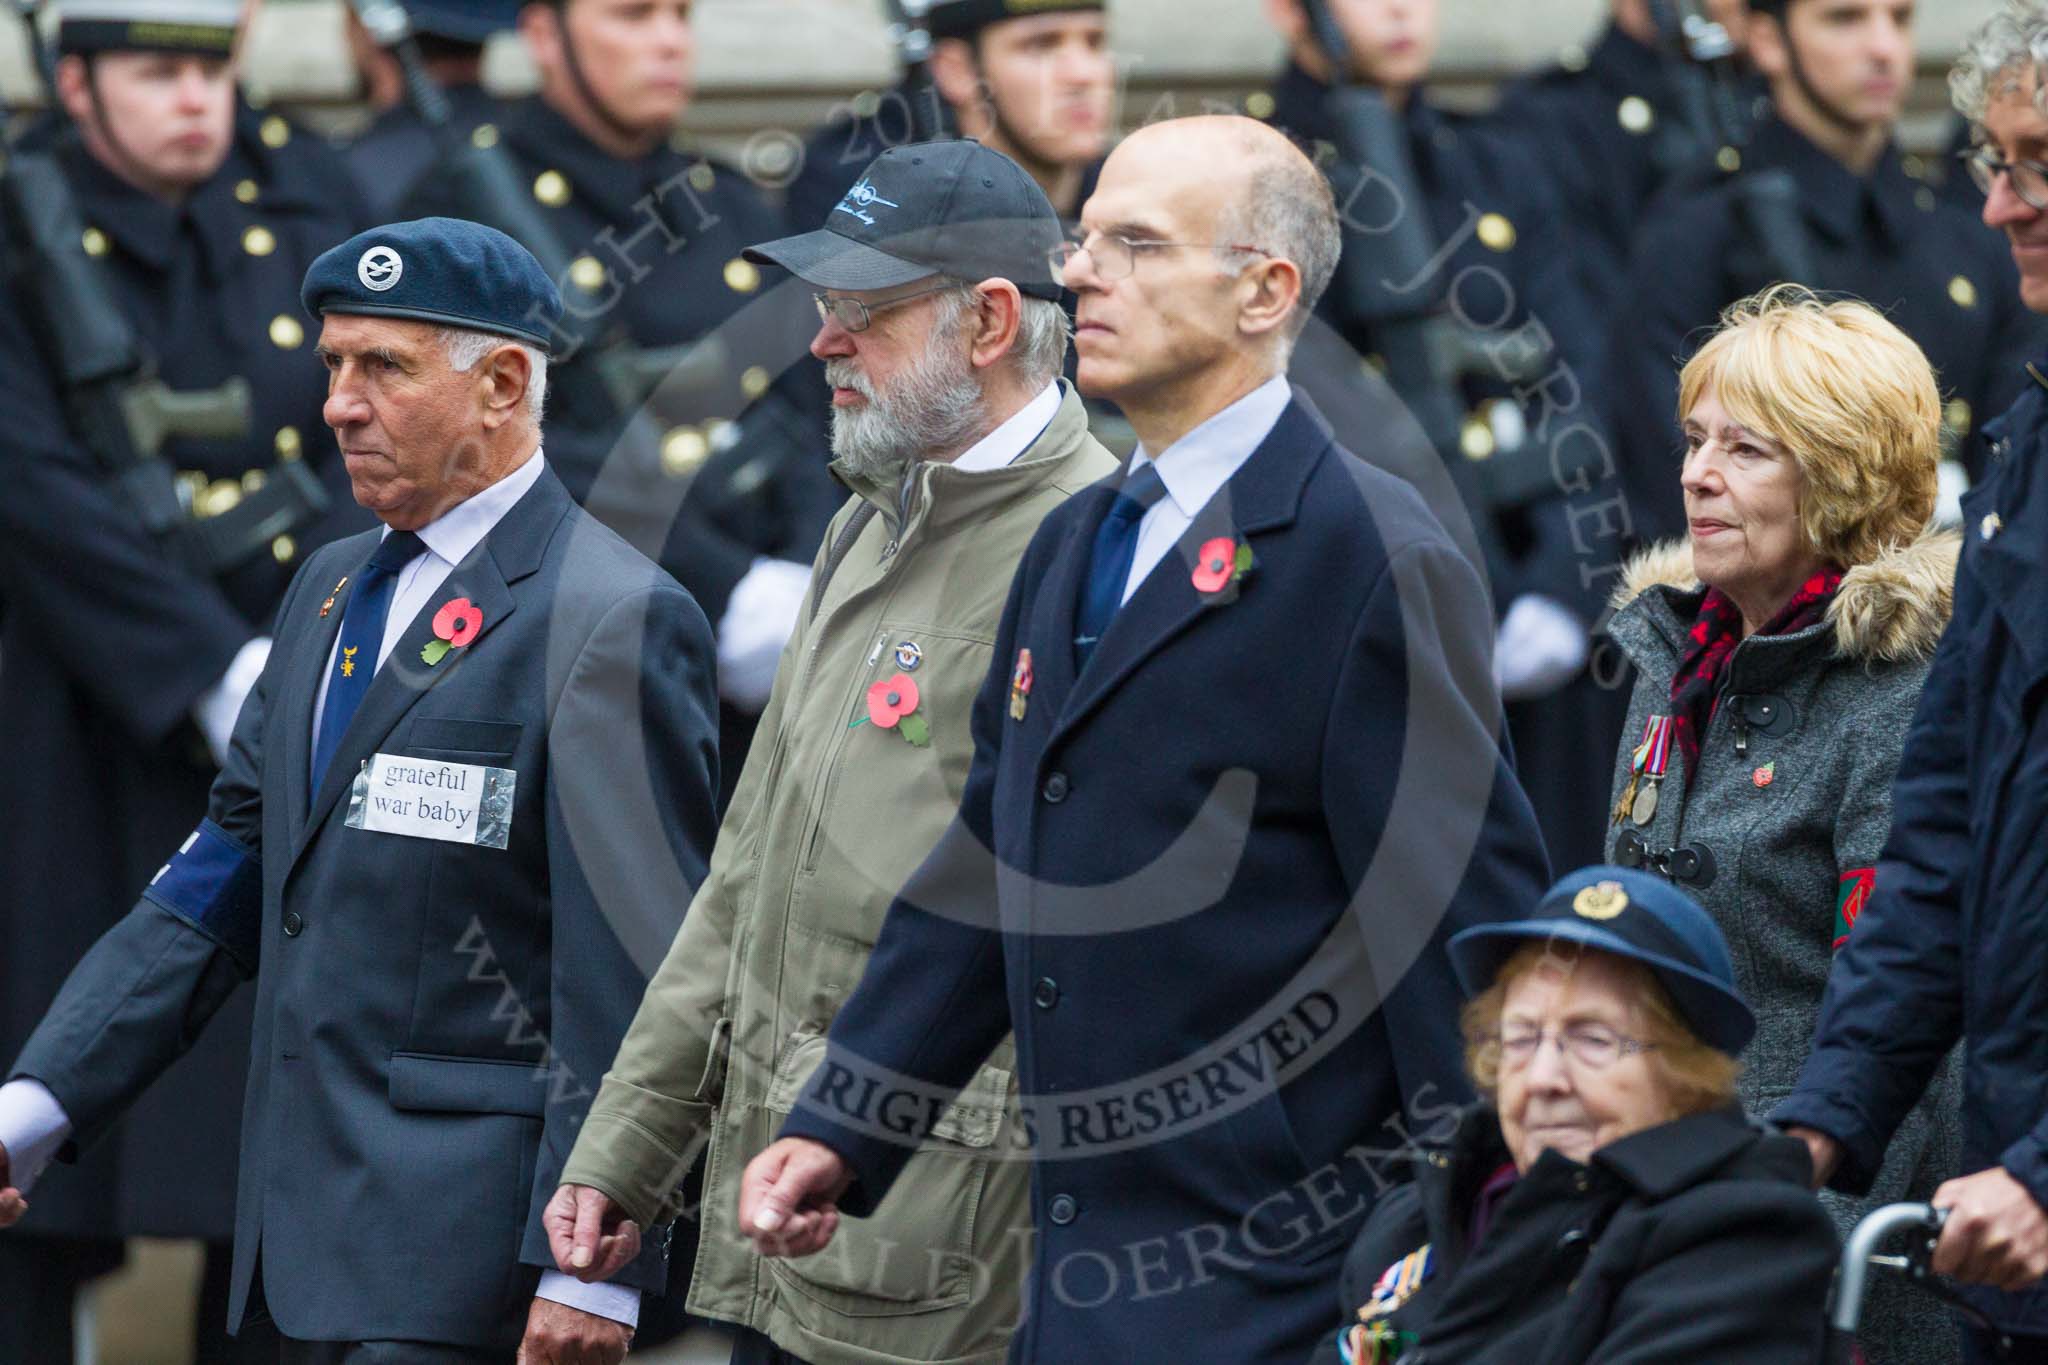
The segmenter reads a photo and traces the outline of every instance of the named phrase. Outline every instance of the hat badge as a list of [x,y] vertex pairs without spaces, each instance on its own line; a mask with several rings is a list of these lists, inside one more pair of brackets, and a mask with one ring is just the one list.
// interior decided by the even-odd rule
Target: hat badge
[[404,267],[403,260],[395,250],[387,246],[378,245],[366,250],[358,262],[357,273],[360,282],[367,288],[376,292],[387,291],[397,285],[402,276]]
[[1618,881],[1606,880],[1582,888],[1573,899],[1573,910],[1582,917],[1600,921],[1610,920],[1621,914],[1630,904],[1626,891]]
[[875,206],[894,208],[901,205],[881,197],[864,176],[846,194],[840,204],[835,207],[835,212],[845,212],[870,226],[874,226],[876,219],[866,210]]

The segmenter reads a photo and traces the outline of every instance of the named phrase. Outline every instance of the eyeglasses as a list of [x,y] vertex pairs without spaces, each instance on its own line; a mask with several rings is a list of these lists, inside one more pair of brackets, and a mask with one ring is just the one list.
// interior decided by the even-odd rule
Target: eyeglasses
[[907,302],[955,288],[955,283],[948,281],[938,285],[894,298],[870,303],[848,296],[834,295],[818,292],[813,295],[821,322],[829,318],[849,332],[860,332],[869,329],[874,314]]
[[[1606,1026],[1595,1024],[1579,1024],[1564,1029],[1556,1038],[1562,1057],[1580,1067],[1594,1071],[1605,1070],[1626,1055],[1656,1050],[1658,1045],[1625,1036]],[[1521,1029],[1503,1032],[1497,1040],[1502,1068],[1519,1071],[1533,1062],[1549,1034],[1542,1030]]]
[[1062,241],[1048,252],[1048,262],[1056,278],[1062,276],[1069,262],[1085,250],[1091,257],[1096,274],[1106,280],[1122,279],[1132,274],[1138,251],[1174,248],[1228,250],[1270,257],[1272,253],[1251,245],[1237,244],[1194,243],[1136,240],[1120,236],[1092,235],[1087,239]]
[[2048,209],[2048,163],[2037,161],[2006,161],[1999,158],[1990,147],[1981,147],[1959,153],[1973,180],[1986,195],[1990,195],[2000,174],[2010,174],[2013,191],[2024,202],[2035,209]]

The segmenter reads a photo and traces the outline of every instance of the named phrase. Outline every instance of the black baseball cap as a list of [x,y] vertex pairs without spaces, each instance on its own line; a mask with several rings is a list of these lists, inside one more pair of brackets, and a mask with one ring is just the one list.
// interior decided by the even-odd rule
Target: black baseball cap
[[1025,296],[1056,301],[1062,293],[1047,256],[1063,239],[1063,225],[1040,186],[1011,159],[969,138],[908,144],[890,149],[874,160],[816,230],[747,248],[742,255],[752,262],[777,265],[819,288],[852,291],[888,289],[940,274],[972,283],[995,276],[1012,281]]

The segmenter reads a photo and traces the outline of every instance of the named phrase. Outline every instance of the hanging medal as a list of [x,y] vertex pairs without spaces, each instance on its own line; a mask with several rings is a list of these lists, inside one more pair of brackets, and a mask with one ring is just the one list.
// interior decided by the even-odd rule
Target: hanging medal
[[1631,806],[1631,818],[1638,827],[1646,827],[1652,823],[1658,807],[1660,788],[1667,772],[1675,730],[1675,716],[1654,715],[1646,724],[1644,737],[1632,758],[1632,762],[1641,776],[1644,784]]
[[1642,738],[1631,754],[1630,777],[1613,814],[1613,825],[1620,825],[1626,818],[1641,828],[1652,824],[1658,807],[1661,785],[1667,774],[1672,744],[1675,736],[1675,718],[1667,715],[1652,715],[1646,722]]

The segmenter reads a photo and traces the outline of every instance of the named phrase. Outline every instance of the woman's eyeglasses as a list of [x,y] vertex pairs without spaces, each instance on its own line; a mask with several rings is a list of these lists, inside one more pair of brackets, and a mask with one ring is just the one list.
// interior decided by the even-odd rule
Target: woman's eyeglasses
[[1655,1050],[1657,1045],[1626,1036],[1604,1025],[1581,1024],[1568,1027],[1554,1035],[1535,1029],[1504,1030],[1497,1040],[1501,1064],[1505,1069],[1518,1070],[1532,1064],[1546,1039],[1554,1036],[1561,1053],[1569,1061],[1588,1070],[1605,1070],[1627,1055]]

